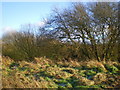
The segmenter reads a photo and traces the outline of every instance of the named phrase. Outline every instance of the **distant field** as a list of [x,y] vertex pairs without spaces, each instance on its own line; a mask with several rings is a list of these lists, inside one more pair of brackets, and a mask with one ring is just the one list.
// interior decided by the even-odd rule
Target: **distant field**
[[8,57],[3,57],[2,62],[3,60],[2,71],[2,82],[3,88],[120,88],[120,63],[116,62],[108,61],[110,62],[99,62],[95,60],[87,61],[84,62],[72,61],[73,60],[69,61],[63,62],[57,61],[59,62],[53,62],[50,60],[46,58],[34,58],[36,59],[32,62],[21,61],[17,62],[16,62]]

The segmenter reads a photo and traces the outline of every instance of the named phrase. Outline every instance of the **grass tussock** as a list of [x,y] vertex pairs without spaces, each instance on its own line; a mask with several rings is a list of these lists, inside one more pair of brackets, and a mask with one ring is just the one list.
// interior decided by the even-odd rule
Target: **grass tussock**
[[69,61],[62,61],[54,62],[49,59],[45,58],[35,58],[35,60],[33,62],[21,61],[16,62],[8,57],[3,57],[2,60],[2,82],[3,88],[120,88],[119,84],[120,82],[120,63],[116,62],[108,61],[110,62],[100,62],[93,60],[81,62],[71,60]]

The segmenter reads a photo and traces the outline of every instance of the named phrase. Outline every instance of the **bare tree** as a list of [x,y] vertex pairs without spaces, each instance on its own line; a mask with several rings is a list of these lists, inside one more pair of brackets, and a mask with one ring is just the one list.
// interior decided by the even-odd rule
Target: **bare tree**
[[82,51],[83,55],[84,55],[90,59],[94,57],[95,58],[99,61],[102,60],[106,59],[110,59],[112,57],[109,55],[115,55],[115,53],[113,53],[113,50],[116,45],[117,41],[116,42],[118,35],[118,13],[118,8],[117,3],[111,3],[107,2],[109,3],[95,3],[89,4],[75,3],[71,8],[63,10],[64,11],[60,12],[57,10],[54,11],[55,14],[53,16],[50,21],[51,27],[53,27],[55,31],[59,32],[58,37],[71,42],[73,46],[74,45],[75,45],[79,48],[78,51],[78,55],[79,53],[80,45],[83,44]]

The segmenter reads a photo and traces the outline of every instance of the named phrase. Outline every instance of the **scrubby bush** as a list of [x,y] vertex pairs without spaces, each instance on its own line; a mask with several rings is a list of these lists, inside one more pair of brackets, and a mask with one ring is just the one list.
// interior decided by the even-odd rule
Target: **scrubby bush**
[[119,41],[120,42],[119,38],[120,36],[118,26],[118,3],[114,3],[106,2],[104,3],[98,2],[94,3],[90,3],[85,5],[81,3],[75,3],[70,7],[72,8],[65,9],[61,11],[59,10],[54,10],[53,14],[49,17],[44,27],[37,27],[30,25],[30,24],[23,27],[19,30],[19,32],[14,33],[10,36],[6,35],[3,38],[3,55],[8,56],[14,59],[15,60],[20,60],[33,61],[35,57],[43,57],[45,56],[53,60],[67,60],[71,59],[75,60],[76,59],[80,61],[85,60],[83,61],[90,59],[95,59],[99,61],[116,60],[120,61],[120,57],[119,53],[120,51],[119,46],[120,48]]

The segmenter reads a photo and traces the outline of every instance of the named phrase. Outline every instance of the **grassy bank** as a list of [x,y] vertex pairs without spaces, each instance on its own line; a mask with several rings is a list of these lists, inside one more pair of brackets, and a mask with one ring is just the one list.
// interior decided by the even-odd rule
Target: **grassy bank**
[[120,63],[116,62],[109,61],[107,62],[99,62],[95,60],[85,61],[86,62],[71,61],[73,60],[67,61],[62,61],[54,62],[46,58],[34,58],[36,59],[32,62],[21,61],[17,62],[16,62],[8,57],[3,57],[2,60],[2,82],[3,88],[120,88],[120,67]]

